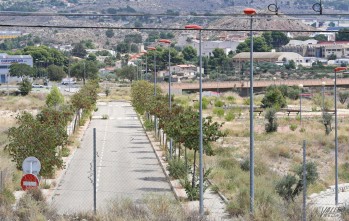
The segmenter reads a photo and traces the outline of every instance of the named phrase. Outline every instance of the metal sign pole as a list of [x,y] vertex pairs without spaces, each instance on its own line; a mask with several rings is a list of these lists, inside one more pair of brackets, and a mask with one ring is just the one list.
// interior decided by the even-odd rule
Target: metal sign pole
[[97,182],[96,177],[96,128],[93,128],[93,171],[94,177],[93,196],[93,204],[94,212],[96,215],[96,186]]

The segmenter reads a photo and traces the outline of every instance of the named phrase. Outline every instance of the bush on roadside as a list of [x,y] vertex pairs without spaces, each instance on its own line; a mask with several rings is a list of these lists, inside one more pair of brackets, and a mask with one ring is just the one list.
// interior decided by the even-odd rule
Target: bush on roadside
[[220,118],[224,116],[224,112],[225,112],[223,108],[217,107],[219,108],[214,108],[213,111],[214,115],[215,114]]
[[184,160],[173,159],[171,160],[170,160],[168,165],[167,168],[169,172],[169,175],[175,179],[186,179],[187,176],[190,169],[188,164],[186,167]]
[[144,126],[146,131],[152,131],[154,128],[154,123],[147,119],[147,120],[144,121]]
[[295,131],[296,130],[298,126],[295,124],[291,124],[290,126],[290,130],[293,131]]
[[228,111],[225,116],[225,120],[227,121],[231,121],[235,119],[235,117],[236,117],[234,112],[232,111]]
[[218,99],[217,99],[214,104],[216,108],[217,107],[223,107],[224,103],[224,102]]

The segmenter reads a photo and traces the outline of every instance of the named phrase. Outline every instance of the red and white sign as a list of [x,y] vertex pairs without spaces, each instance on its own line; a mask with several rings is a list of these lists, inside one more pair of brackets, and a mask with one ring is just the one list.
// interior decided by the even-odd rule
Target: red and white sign
[[31,174],[26,174],[22,177],[21,182],[21,186],[24,191],[30,188],[37,188],[39,185],[39,181],[37,177],[35,175]]

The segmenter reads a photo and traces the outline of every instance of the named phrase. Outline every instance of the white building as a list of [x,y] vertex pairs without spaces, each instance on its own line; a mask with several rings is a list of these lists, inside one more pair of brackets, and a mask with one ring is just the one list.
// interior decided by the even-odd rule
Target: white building
[[0,54],[0,83],[5,83],[13,81],[17,81],[19,79],[16,77],[9,77],[9,67],[14,63],[21,63],[29,65],[31,67],[33,67],[33,59],[31,55],[14,55]]

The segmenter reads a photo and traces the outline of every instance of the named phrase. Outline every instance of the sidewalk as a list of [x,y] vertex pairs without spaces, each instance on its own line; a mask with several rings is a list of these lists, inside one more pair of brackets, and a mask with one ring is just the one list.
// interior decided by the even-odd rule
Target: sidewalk
[[334,185],[329,187],[328,189],[317,194],[313,194],[308,197],[309,199],[308,203],[312,208],[316,208],[324,219],[331,221],[337,221],[341,220],[340,217],[340,211],[343,207],[347,207],[349,204],[349,183],[345,183],[343,184],[339,184],[338,187],[338,204],[336,207],[335,202],[335,189]]
[[[181,201],[184,209],[188,211],[199,211],[199,201],[187,201],[187,196],[185,191],[180,184],[179,180],[173,180],[169,177],[169,173],[166,169],[168,164],[165,160],[165,157],[162,150],[160,146],[160,142],[156,141],[154,135],[154,131],[149,131],[151,132],[146,132],[148,138],[151,144],[163,170],[165,174],[170,182],[171,187],[174,193],[176,198]],[[213,192],[210,187],[204,192],[204,210],[206,215],[207,213],[209,221],[220,221],[233,220],[226,211],[226,205],[222,199],[218,194]]]

